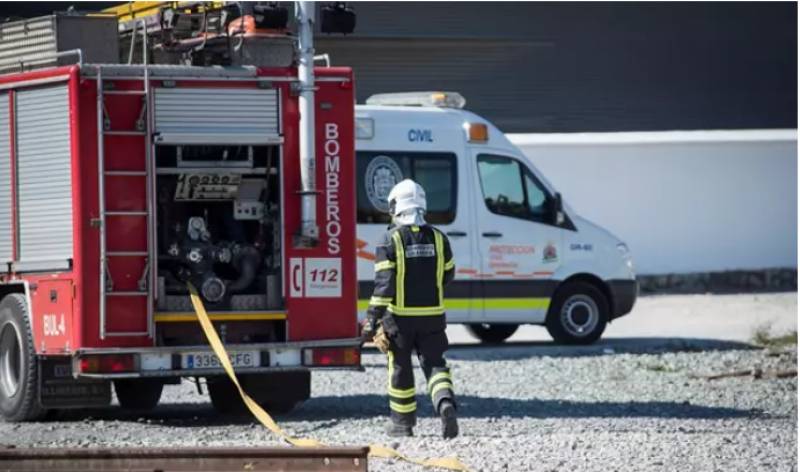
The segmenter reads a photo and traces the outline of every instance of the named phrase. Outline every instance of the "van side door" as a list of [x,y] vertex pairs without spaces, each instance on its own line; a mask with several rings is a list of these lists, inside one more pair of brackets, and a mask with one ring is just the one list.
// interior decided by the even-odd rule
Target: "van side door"
[[480,321],[490,323],[540,323],[544,321],[552,294],[557,284],[551,278],[560,264],[562,249],[562,229],[553,224],[554,197],[522,161],[499,152],[482,150],[474,152],[474,164],[477,168],[475,185],[476,191],[477,242],[480,271],[476,275],[481,281],[482,315]]

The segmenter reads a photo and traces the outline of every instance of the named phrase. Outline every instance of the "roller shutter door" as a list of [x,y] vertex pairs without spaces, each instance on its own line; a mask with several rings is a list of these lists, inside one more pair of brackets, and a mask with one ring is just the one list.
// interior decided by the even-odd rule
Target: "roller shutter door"
[[33,266],[42,270],[63,268],[73,256],[73,225],[70,139],[68,90],[66,85],[17,91],[16,97],[16,139],[18,187],[20,270]]
[[155,129],[158,141],[164,143],[190,143],[203,141],[248,144],[256,144],[269,143],[278,141],[280,132],[278,91],[274,89],[232,89],[210,88],[158,88],[155,92]]

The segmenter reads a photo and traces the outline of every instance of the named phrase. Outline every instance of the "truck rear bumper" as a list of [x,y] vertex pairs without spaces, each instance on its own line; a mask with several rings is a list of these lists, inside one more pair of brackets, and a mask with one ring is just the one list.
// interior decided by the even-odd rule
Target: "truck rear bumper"
[[613,300],[611,319],[615,319],[631,312],[637,298],[639,290],[639,285],[636,279],[630,280],[609,280],[608,284]]
[[[224,375],[225,371],[209,345],[195,346],[170,346],[146,348],[88,348],[77,351],[72,360],[73,376],[79,378],[102,378],[107,379],[157,377],[186,377]],[[236,373],[247,374],[286,370],[309,369],[336,369],[361,370],[360,355],[361,338],[350,338],[336,340],[251,344],[233,344],[225,346]]]

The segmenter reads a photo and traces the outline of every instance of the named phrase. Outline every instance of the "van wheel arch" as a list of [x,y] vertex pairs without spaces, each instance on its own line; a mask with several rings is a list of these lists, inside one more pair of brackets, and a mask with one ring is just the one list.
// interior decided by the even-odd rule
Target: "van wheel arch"
[[568,278],[559,285],[553,294],[544,324],[554,341],[561,344],[591,344],[601,337],[611,317],[613,302],[610,296],[608,287],[600,280],[593,276],[586,274],[580,274]]
[[607,300],[610,310],[608,322],[610,323],[612,320],[613,307],[615,302],[611,290],[607,283],[595,275],[588,273],[580,273],[572,275],[563,281],[558,285],[553,293],[553,299],[562,288],[573,282],[583,282],[594,286],[599,290],[600,290]]

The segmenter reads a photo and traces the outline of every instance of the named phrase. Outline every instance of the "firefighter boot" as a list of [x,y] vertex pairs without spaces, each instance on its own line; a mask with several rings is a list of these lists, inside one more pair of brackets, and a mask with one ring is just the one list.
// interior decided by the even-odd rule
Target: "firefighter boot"
[[440,409],[440,415],[442,423],[442,434],[443,438],[448,439],[454,438],[458,435],[459,431],[455,406],[451,401],[443,400]]
[[387,434],[392,437],[413,437],[413,427],[411,426],[401,424],[394,421],[390,421],[390,423],[386,429]]

